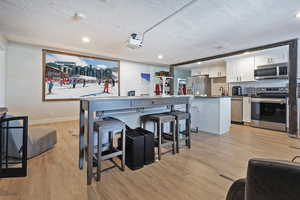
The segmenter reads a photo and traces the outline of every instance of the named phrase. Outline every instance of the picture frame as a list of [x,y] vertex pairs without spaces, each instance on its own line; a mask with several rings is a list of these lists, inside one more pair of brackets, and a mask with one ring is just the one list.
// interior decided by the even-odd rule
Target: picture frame
[[43,49],[42,52],[42,62],[43,66],[42,74],[42,101],[76,101],[83,97],[93,97],[120,96],[120,60],[103,58],[102,57],[90,56],[53,50]]

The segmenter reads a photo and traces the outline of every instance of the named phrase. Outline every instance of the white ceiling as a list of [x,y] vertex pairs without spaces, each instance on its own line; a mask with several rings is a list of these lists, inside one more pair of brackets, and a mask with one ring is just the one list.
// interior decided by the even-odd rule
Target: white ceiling
[[[296,19],[295,15],[300,11],[300,0],[199,0],[194,4],[162,24],[146,35],[143,48],[135,50],[128,49],[125,42],[130,34],[134,32],[141,33],[163,18],[167,16],[191,0],[55,0],[0,0],[0,33],[4,34],[9,40],[78,51],[99,55],[148,63],[170,64],[223,53],[294,38],[300,36],[300,19]],[[80,12],[86,15],[86,19],[78,22],[72,21],[72,15],[76,12]],[[83,36],[91,37],[91,43],[85,44],[80,41]],[[164,54],[164,59],[160,60],[156,59],[158,54]]]

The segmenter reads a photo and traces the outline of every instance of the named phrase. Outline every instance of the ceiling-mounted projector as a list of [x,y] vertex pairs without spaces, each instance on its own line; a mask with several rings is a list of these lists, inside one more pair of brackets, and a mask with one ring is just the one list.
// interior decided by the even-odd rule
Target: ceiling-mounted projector
[[191,1],[187,3],[177,10],[176,10],[172,13],[161,20],[153,25],[149,28],[144,31],[141,35],[143,36],[139,40],[136,33],[132,33],[130,36],[130,37],[127,42],[127,47],[133,49],[137,49],[142,47],[143,45],[144,38],[147,33],[152,30],[159,25],[172,17],[183,10],[184,9],[190,6],[194,3],[198,1],[199,0],[189,0]]
[[131,34],[127,44],[127,48],[128,47],[132,49],[137,49],[143,46],[143,41],[137,38],[137,34],[136,33],[132,33],[134,34]]

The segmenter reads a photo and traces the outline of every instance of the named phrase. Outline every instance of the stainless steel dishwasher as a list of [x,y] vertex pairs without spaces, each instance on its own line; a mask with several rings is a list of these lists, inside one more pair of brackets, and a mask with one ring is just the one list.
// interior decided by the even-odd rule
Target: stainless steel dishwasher
[[237,122],[242,123],[243,121],[243,97],[235,96],[234,95],[231,99],[231,121],[233,122]]

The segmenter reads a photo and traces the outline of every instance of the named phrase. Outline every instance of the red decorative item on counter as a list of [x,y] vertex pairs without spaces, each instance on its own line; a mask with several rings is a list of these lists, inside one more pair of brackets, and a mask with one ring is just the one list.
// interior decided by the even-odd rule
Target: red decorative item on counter
[[160,95],[161,94],[160,85],[161,84],[155,84],[155,93],[156,95]]
[[186,95],[187,93],[186,85],[184,84],[182,87],[183,94]]

